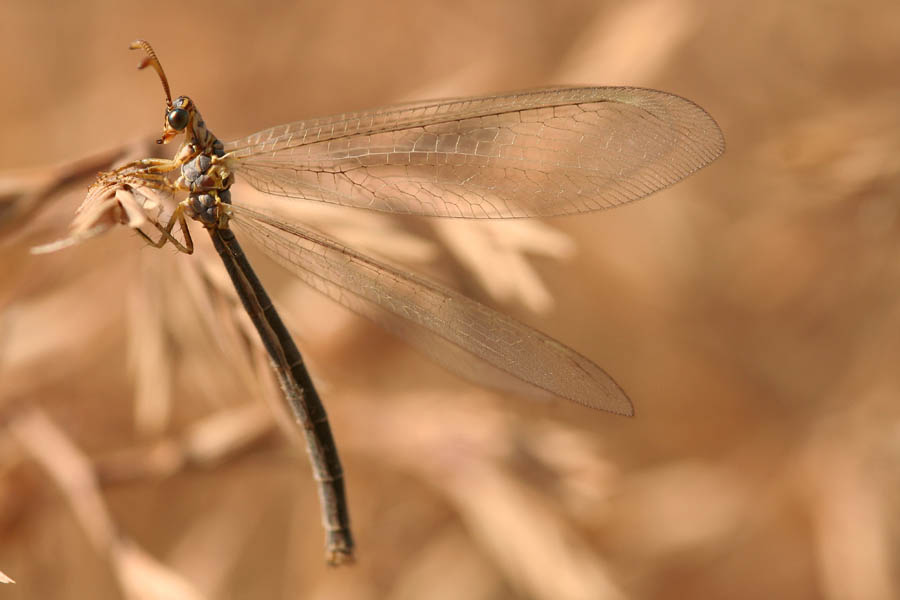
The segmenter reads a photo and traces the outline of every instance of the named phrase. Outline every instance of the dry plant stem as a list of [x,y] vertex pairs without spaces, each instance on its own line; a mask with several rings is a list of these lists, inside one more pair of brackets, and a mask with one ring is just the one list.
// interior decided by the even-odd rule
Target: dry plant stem
[[40,409],[26,408],[8,424],[13,437],[49,475],[67,498],[77,519],[91,543],[99,552],[104,553],[112,549],[118,536],[115,526],[102,498],[91,462]]
[[150,556],[119,532],[100,491],[96,471],[90,459],[40,409],[28,408],[11,420],[9,428],[14,438],[50,476],[68,500],[74,514],[95,550],[109,561],[120,583],[124,597],[134,600],[165,597],[174,600],[202,600],[202,596],[198,594],[184,578]]
[[34,217],[38,212],[52,203],[48,201],[67,186],[74,184],[87,177],[93,177],[99,171],[120,160],[131,149],[127,146],[123,146],[51,169],[52,177],[34,190],[22,189],[12,201],[6,202],[0,197],[0,236],[8,233]]
[[177,472],[190,468],[210,468],[239,456],[266,437],[274,429],[270,409],[256,401],[236,407],[224,409],[193,424],[184,435],[164,438],[150,445],[127,449],[95,460],[95,469],[100,485],[106,487],[147,479],[158,479],[172,476]]
[[350,528],[343,473],[325,410],[297,348],[231,230],[210,228],[209,232],[216,249],[222,259],[245,309],[253,322],[270,357],[272,365],[294,417],[303,430],[315,477],[318,482],[323,525],[326,537],[326,558],[330,565],[348,564],[353,561],[353,542]]

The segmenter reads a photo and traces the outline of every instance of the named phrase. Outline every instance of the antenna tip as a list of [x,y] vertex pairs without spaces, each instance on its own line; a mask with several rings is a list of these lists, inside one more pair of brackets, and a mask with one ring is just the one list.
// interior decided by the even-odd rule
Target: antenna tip
[[164,89],[166,96],[166,104],[170,109],[172,105],[171,96],[167,80],[161,65],[153,49],[147,41],[139,39],[130,44],[130,49],[143,49],[146,55],[139,65],[137,69],[143,69],[148,66],[153,66],[158,74]]

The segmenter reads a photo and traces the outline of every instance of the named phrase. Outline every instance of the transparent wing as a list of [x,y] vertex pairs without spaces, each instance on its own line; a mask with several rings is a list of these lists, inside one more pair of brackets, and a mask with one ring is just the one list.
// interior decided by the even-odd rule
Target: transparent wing
[[434,283],[361,254],[322,235],[282,221],[252,209],[235,205],[234,220],[238,228],[275,260],[314,288],[354,311],[374,320],[458,374],[492,386],[539,395],[551,394],[591,407],[625,415],[633,415],[632,405],[618,385],[597,365],[559,342],[505,315]]
[[683,98],[651,89],[612,87],[542,89],[497,96],[421,102],[282,125],[227,144],[231,168],[254,187],[266,193],[397,213],[449,217],[486,218],[549,216],[585,212],[622,205],[669,186],[711,162],[724,151],[724,139],[718,125],[702,108]]

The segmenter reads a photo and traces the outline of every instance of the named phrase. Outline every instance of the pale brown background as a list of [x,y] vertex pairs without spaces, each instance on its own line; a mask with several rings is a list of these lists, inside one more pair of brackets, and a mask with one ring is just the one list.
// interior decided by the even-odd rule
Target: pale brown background
[[[448,280],[570,344],[605,367],[629,393],[638,413],[633,421],[560,403],[549,405],[488,394],[445,374],[378,330],[301,291],[274,267],[258,259],[316,368],[345,463],[360,559],[351,570],[324,567],[315,494],[302,450],[274,431],[217,464],[101,486],[113,523],[162,568],[138,586],[154,598],[153,579],[180,578],[206,598],[894,598],[898,592],[898,466],[900,462],[900,107],[900,4],[895,2],[641,0],[636,2],[406,1],[392,2],[206,3],[5,2],[0,9],[0,169],[19,175],[158,133],[163,117],[162,94],[153,74],[134,71],[139,56],[126,47],[137,36],[153,42],[176,93],[192,95],[215,134],[226,140],[286,121],[416,98],[484,93],[560,83],[641,85],[693,98],[719,121],[729,146],[723,158],[675,188],[614,212],[554,220],[549,225],[572,236],[578,252],[571,260],[534,259],[557,306],[541,315],[489,298],[446,251],[435,262]],[[65,492],[35,462],[16,427],[35,407],[99,464],[118,453],[177,437],[216,411],[262,402],[255,391],[229,387],[204,396],[194,378],[226,379],[232,367],[199,344],[171,359],[173,418],[161,433],[138,433],[135,423],[134,342],[134,272],[157,256],[124,230],[58,256],[29,257],[27,247],[60,237],[84,187],[40,213],[0,249],[0,569],[19,583],[0,587],[1,598],[123,598],[122,565],[92,545]],[[165,265],[190,260],[165,250]],[[177,313],[178,300],[170,286],[167,305]]]

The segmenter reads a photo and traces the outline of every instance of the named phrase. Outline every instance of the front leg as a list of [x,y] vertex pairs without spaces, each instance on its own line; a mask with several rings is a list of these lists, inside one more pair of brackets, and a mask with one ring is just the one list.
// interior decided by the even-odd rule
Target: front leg
[[126,164],[114,170],[110,174],[115,176],[126,175],[136,175],[140,176],[141,174],[152,175],[166,174],[180,167],[181,163],[177,160],[158,158],[148,158],[134,161]]
[[[136,230],[150,245],[157,248],[161,248],[168,242],[175,246],[177,250],[186,254],[193,254],[193,242],[184,216],[184,212],[186,208],[185,202],[181,202],[176,207],[166,227],[162,227],[159,223],[154,220],[150,221],[157,229],[161,234],[159,240],[154,240],[140,229]],[[176,223],[179,224],[185,240],[184,245],[171,234]]]

